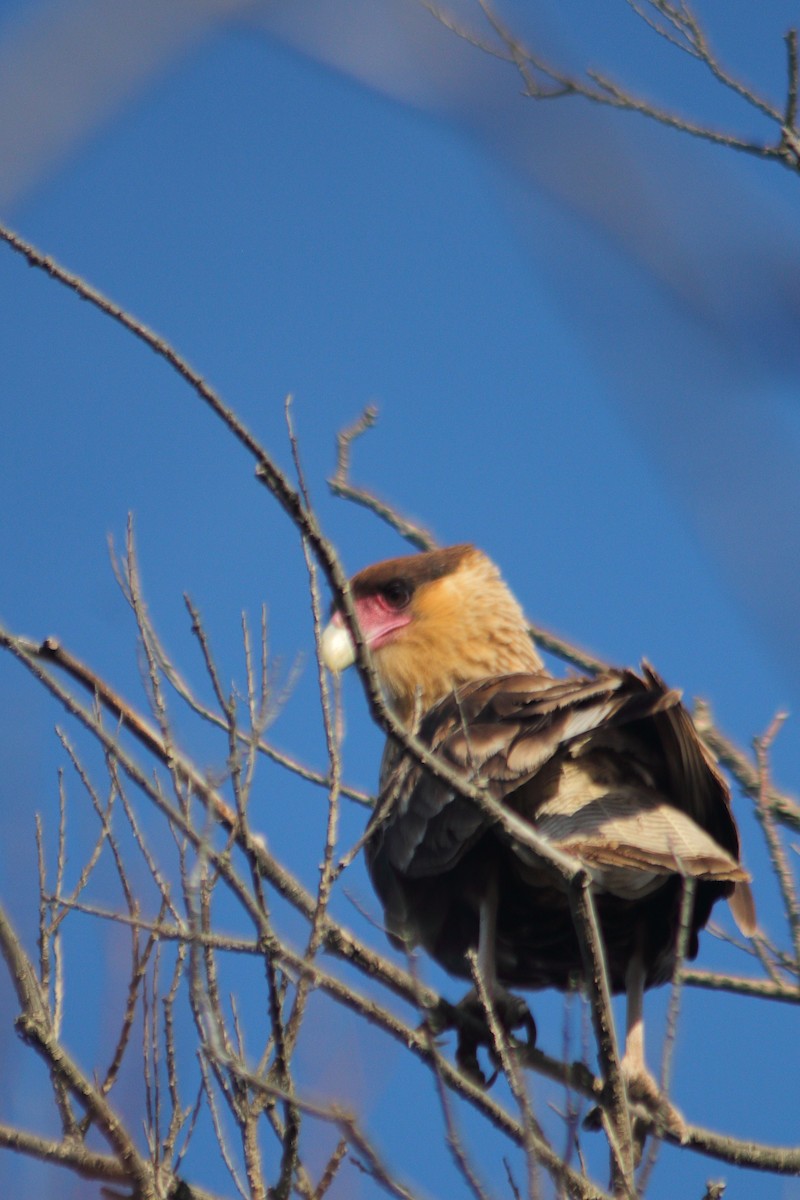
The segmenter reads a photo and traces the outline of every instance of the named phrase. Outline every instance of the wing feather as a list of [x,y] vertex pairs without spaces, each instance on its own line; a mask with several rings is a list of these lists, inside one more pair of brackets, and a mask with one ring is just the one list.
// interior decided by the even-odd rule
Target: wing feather
[[[668,974],[672,951],[670,905],[680,904],[674,876],[697,877],[693,941],[719,895],[729,895],[737,922],[746,934],[755,929],[755,912],[739,856],[739,843],[726,785],[679,699],[646,663],[641,677],[629,671],[609,671],[593,678],[554,679],[545,672],[526,672],[465,684],[423,716],[418,735],[449,766],[511,808],[559,848],[578,857],[589,870],[605,904],[661,905],[656,925],[648,979],[655,982]],[[379,803],[365,837],[368,866],[385,911],[387,928],[394,937],[422,941],[448,969],[462,971],[463,948],[474,936],[481,873],[501,854],[501,911],[509,925],[497,937],[507,979],[538,986],[546,979],[565,987],[574,950],[566,901],[554,899],[553,882],[541,863],[478,806],[445,785],[396,744],[389,741],[384,757]],[[631,935],[633,916],[623,916],[619,927],[605,926],[615,987],[623,986],[626,938]]]
[[[423,719],[418,736],[469,781],[486,785],[493,798],[501,800],[533,778],[569,744],[581,738],[668,710],[678,704],[679,696],[660,685],[650,686],[630,671],[609,672],[597,678],[557,680],[544,672],[505,676],[466,685],[433,708]],[[385,853],[395,868],[411,876],[431,874],[452,868],[492,821],[480,809],[445,786],[411,758],[393,749],[385,754],[381,782],[381,799],[370,833],[375,845],[372,854]]]
[[577,807],[556,801],[547,804],[537,812],[535,826],[559,848],[573,854],[592,867],[630,867],[656,875],[669,874],[734,881],[747,879],[746,873],[736,860],[690,817],[653,793],[647,794],[637,787],[627,787],[589,800]]
[[[748,878],[738,863],[738,839],[729,808],[727,788],[696,733],[676,693],[645,663],[643,679],[630,671],[609,671],[597,677],[556,680],[544,672],[509,675],[466,685],[437,705],[422,719],[420,738],[470,782],[484,784],[495,799],[508,801],[557,845],[597,868],[623,866],[655,874],[676,873],[733,881]],[[369,833],[372,861],[383,854],[395,869],[411,878],[449,871],[492,823],[490,818],[390,743],[382,767],[381,799]],[[617,770],[604,780],[601,766],[616,754]],[[573,762],[583,767],[574,777],[569,774]],[[590,768],[601,777],[594,783],[587,774]]]

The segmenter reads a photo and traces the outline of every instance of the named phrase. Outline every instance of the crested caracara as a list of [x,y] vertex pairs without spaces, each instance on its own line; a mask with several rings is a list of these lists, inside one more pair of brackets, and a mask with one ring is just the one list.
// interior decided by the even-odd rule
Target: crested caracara
[[[623,1069],[631,1095],[658,1105],[657,1089],[643,1062],[642,990],[670,979],[675,965],[684,880],[695,880],[686,955],[696,956],[699,935],[717,899],[726,897],[743,932],[754,932],[755,917],[726,786],[679,699],[645,663],[641,676],[627,670],[607,670],[593,677],[555,678],[546,670],[530,638],[523,612],[490,559],[467,544],[370,565],[350,581],[358,622],[389,704],[403,723],[448,764],[524,820],[556,848],[577,858],[589,872],[603,938],[610,988],[627,993],[628,1013]],[[469,977],[468,951],[475,950],[488,992],[498,999],[504,986],[566,988],[582,974],[582,959],[567,896],[544,864],[482,809],[441,782],[390,738],[382,764],[379,802],[366,835],[366,864],[385,911],[387,932],[398,945],[421,944],[450,974]],[[340,671],[355,661],[354,643],[337,610],[322,637],[322,657],[331,670]],[[474,1066],[474,1041],[460,1060]]]

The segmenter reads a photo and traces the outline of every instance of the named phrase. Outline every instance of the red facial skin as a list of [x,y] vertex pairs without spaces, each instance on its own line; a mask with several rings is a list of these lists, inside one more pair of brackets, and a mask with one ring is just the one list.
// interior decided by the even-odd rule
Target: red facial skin
[[[411,622],[412,617],[408,608],[399,609],[391,605],[381,594],[377,594],[356,599],[355,605],[359,623],[369,649],[375,651],[390,641],[397,632]],[[338,626],[344,626],[342,614],[338,611],[333,614],[331,623]]]

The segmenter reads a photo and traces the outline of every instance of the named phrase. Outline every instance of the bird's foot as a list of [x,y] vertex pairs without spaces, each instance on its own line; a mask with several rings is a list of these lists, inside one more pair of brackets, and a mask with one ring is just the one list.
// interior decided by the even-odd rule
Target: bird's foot
[[[635,1111],[631,1111],[636,1165],[640,1161],[647,1135],[651,1131],[657,1136],[666,1132],[683,1144],[687,1138],[687,1125],[681,1114],[659,1087],[657,1082],[644,1065],[624,1059],[620,1064],[629,1104],[634,1109],[638,1108],[640,1117],[645,1113],[652,1119],[653,1125],[638,1118]],[[592,1131],[601,1129],[603,1124],[603,1113],[601,1107],[595,1106],[588,1113],[583,1122],[583,1128]]]
[[[454,1028],[457,1033],[456,1061],[461,1071],[482,1087],[490,1087],[496,1078],[501,1060],[485,1009],[476,990],[472,989],[457,1005],[442,1000],[429,1016],[428,1022],[435,1035]],[[536,1025],[525,1000],[495,985],[491,999],[492,1007],[502,1034],[506,1037],[511,1051],[523,1053],[534,1048],[536,1040]],[[477,1051],[480,1046],[486,1046],[495,1069],[487,1080],[478,1062]],[[521,1040],[513,1036],[515,1030],[524,1030],[525,1038]]]
[[687,1135],[687,1127],[685,1119],[660,1088],[656,1080],[643,1064],[636,1061],[630,1062],[624,1056],[620,1065],[630,1103],[639,1105],[651,1115],[654,1121],[656,1134],[663,1131],[678,1139],[681,1143],[685,1142]]

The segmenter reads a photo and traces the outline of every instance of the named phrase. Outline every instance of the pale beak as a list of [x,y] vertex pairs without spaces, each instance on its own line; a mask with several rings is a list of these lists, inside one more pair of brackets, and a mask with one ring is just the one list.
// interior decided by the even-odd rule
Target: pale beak
[[336,673],[343,671],[354,663],[356,659],[356,652],[354,643],[349,632],[343,624],[338,612],[329,623],[322,634],[320,642],[320,649],[322,661],[329,670]]

